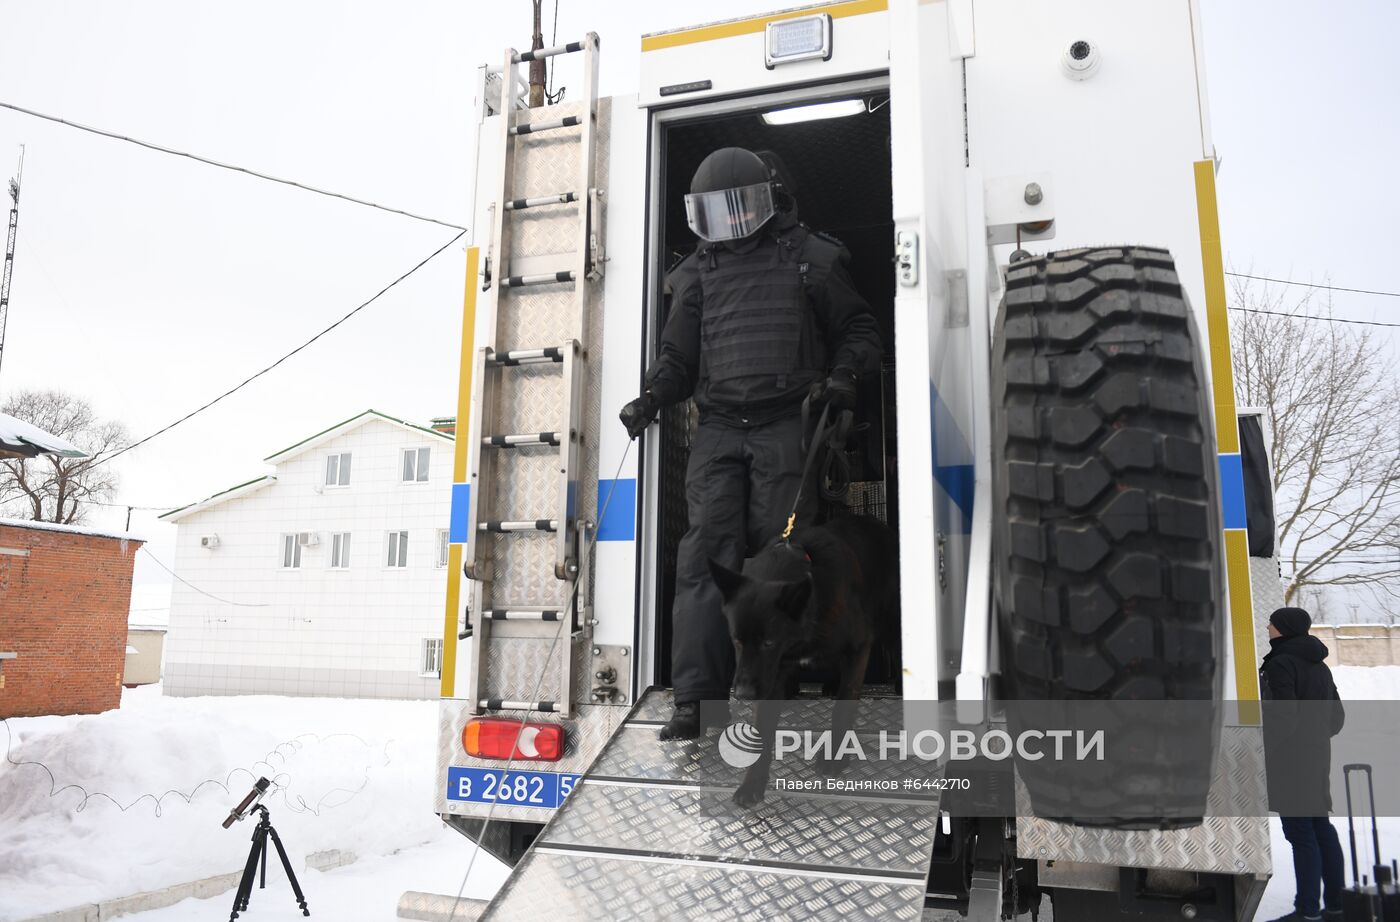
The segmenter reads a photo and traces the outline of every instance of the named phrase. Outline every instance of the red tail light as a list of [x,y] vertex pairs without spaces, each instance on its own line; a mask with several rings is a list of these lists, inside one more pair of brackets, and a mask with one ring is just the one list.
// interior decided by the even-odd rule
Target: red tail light
[[465,752],[470,756],[478,758],[553,761],[561,760],[564,750],[564,730],[561,724],[525,722],[507,718],[474,718],[468,722],[463,731],[462,741]]

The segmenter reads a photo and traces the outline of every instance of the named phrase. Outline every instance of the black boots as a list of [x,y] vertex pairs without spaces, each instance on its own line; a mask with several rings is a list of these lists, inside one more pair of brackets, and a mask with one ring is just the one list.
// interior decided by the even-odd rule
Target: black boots
[[728,708],[724,703],[714,701],[705,703],[703,721],[701,703],[695,702],[675,704],[671,719],[659,730],[659,739],[664,740],[693,740],[702,735],[705,729],[727,723],[729,716]]

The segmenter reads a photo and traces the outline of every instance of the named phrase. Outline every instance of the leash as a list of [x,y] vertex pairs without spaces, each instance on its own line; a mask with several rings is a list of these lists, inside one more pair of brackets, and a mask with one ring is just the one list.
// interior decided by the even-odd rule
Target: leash
[[[801,479],[784,529],[780,537],[783,542],[788,542],[795,525],[798,506],[815,458],[821,450],[831,408],[828,401],[823,407],[813,434],[804,464]],[[803,428],[805,434],[805,423],[810,411],[810,397],[804,400],[802,410]]]

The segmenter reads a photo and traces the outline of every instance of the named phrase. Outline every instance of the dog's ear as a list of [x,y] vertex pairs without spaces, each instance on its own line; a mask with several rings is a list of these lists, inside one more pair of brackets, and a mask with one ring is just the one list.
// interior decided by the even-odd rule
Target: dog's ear
[[732,571],[710,558],[708,564],[713,581],[719,589],[724,600],[729,601],[738,590],[743,580],[743,576],[739,573]]
[[810,579],[803,579],[795,582],[786,583],[780,591],[778,602],[780,608],[796,619],[800,617],[805,610],[811,596],[812,586]]

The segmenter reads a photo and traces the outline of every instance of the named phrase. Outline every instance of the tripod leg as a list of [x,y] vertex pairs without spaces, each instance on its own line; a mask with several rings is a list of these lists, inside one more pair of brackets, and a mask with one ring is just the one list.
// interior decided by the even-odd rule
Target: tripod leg
[[252,887],[255,871],[260,853],[265,851],[265,840],[259,838],[258,830],[255,830],[252,840],[253,843],[238,886],[229,922],[234,922],[241,911],[246,911]]
[[268,831],[280,857],[281,861],[297,900],[299,908],[303,911],[304,916],[310,915],[304,895],[277,832],[269,826]]

